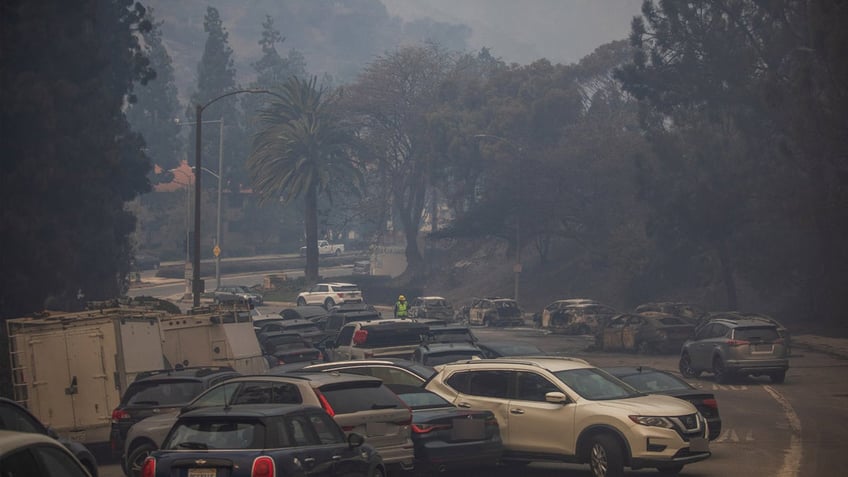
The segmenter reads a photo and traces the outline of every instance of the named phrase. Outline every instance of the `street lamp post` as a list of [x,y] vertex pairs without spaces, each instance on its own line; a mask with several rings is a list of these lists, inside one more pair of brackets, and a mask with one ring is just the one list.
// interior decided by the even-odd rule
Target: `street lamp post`
[[[200,237],[201,229],[201,207],[200,202],[201,191],[202,155],[201,147],[202,145],[202,126],[203,122],[202,117],[203,110],[220,99],[242,93],[261,93],[270,94],[281,98],[280,96],[268,90],[249,89],[242,89],[229,92],[216,97],[203,104],[196,104],[195,111],[196,138],[195,145],[195,203],[194,234],[193,247],[194,251],[192,287],[193,297],[193,306],[196,307],[200,305],[200,295],[204,290],[204,286],[200,279],[200,249],[201,241]],[[219,195],[222,172],[219,168]]]
[[185,261],[185,272],[184,277],[186,286],[184,298],[191,296],[191,289],[189,271],[191,266],[190,249],[190,229],[189,227],[190,221],[191,185],[191,176],[187,173],[178,169],[171,169],[170,171],[179,173],[185,177],[186,182],[173,181],[176,183],[185,187],[186,193],[186,208],[185,231],[185,246],[186,250]]
[[[519,291],[520,275],[522,271],[521,254],[521,232],[520,223],[521,211],[519,206],[516,216],[516,230],[515,241],[516,245],[515,262],[513,269],[514,275],[514,299],[517,303],[519,299]],[[520,205],[521,195],[521,166],[523,151],[521,147],[516,145],[508,139],[500,136],[488,134],[475,134],[474,138],[485,138],[497,140],[504,142],[514,149],[518,154],[518,162],[517,185],[517,193],[516,202]]]
[[[217,221],[216,226],[215,246],[220,248],[221,239],[222,215],[223,157],[224,117],[218,120],[211,120],[203,121],[204,124],[218,123],[220,126],[219,145],[218,172],[216,173],[204,167],[203,170],[214,176],[218,180],[217,197],[217,212],[216,217]],[[216,273],[216,287],[220,288],[221,284],[220,275],[220,252],[215,255]],[[196,125],[196,122],[190,122],[182,123],[177,120],[178,124],[183,125]]]

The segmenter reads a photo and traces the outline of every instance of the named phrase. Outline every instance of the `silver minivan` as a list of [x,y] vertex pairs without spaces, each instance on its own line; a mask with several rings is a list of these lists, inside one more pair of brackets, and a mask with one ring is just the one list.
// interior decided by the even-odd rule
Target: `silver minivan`
[[752,375],[756,376],[768,375],[773,383],[783,383],[789,366],[788,347],[777,326],[758,320],[744,320],[712,319],[697,329],[694,337],[683,344],[679,365],[679,369],[682,375],[689,378],[698,376],[703,372],[712,372],[717,383],[724,383],[736,376]]

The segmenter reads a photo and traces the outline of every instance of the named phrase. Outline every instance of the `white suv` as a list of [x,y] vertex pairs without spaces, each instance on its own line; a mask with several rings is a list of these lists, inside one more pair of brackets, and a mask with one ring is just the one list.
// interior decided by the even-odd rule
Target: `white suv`
[[363,301],[361,291],[356,284],[348,283],[318,283],[298,295],[296,302],[298,306],[311,305],[321,305],[328,309],[338,304],[345,303],[360,303]]
[[504,460],[516,464],[543,461],[588,463],[595,477],[615,477],[623,475],[625,466],[635,469],[653,467],[665,475],[676,475],[686,465],[710,457],[707,423],[691,403],[669,396],[643,394],[609,374],[579,359],[555,357],[470,360],[443,365],[425,386],[460,407],[493,411],[503,432]]

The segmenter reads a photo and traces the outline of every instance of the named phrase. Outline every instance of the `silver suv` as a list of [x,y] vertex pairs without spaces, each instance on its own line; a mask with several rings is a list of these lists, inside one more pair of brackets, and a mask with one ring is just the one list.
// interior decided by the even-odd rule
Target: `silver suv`
[[767,375],[775,383],[784,383],[789,364],[787,345],[778,326],[759,319],[721,319],[710,320],[698,328],[693,339],[686,341],[682,347],[679,368],[682,375],[689,378],[698,376],[703,372],[712,372],[717,383],[725,383],[734,376],[749,375]]
[[579,359],[553,357],[470,360],[443,365],[426,384],[427,388],[462,408],[489,410],[493,412],[503,433],[504,461],[519,464],[535,461],[588,463],[595,477],[622,476],[625,465],[634,469],[654,467],[667,475],[676,475],[685,465],[709,458],[708,424],[691,403],[669,396],[643,394],[609,374]]

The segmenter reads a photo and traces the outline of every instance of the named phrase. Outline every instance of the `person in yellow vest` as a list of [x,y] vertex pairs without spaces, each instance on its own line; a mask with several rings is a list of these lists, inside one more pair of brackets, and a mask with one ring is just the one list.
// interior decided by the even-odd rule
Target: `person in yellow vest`
[[407,313],[408,303],[407,303],[404,295],[400,295],[394,307],[394,318],[407,318]]

